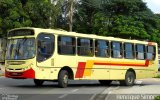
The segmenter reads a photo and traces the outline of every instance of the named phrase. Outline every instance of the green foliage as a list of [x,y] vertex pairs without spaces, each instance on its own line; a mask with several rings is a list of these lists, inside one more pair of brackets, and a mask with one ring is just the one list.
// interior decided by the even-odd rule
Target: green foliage
[[93,19],[93,32],[92,33],[100,35],[107,36],[111,33],[108,32],[110,31],[110,27],[112,27],[112,24],[110,22],[111,19],[102,12],[96,12],[98,13],[94,14]]
[[153,41],[160,43],[160,39],[159,41],[160,35],[159,36],[160,30],[160,17],[157,16],[151,12],[151,10],[147,8],[146,4],[140,0],[107,0],[107,2],[103,4],[102,3],[102,7],[103,11],[99,10],[99,12],[94,15],[93,22],[94,23],[93,27],[95,34],[103,35],[108,36],[114,36],[124,38],[143,39]]
[[99,9],[98,5],[95,5],[95,2],[101,1],[99,0],[81,0],[81,2],[76,6],[78,6],[77,9],[77,14],[76,12],[74,19],[75,17],[74,21],[74,25],[73,23],[74,27],[73,28],[75,29],[73,30],[81,33],[92,34],[94,29],[93,28],[93,20],[92,20],[95,14]]
[[56,26],[55,24],[57,19],[57,17],[60,13],[60,7],[59,2],[63,1],[61,0],[59,0],[57,3],[57,5],[51,4],[50,0],[14,0],[0,0],[0,37],[2,37],[6,36],[7,31],[13,28],[22,27],[35,27],[48,28],[52,28]]
[[[141,0],[79,0],[77,4],[73,4],[75,5],[73,20],[73,30],[80,33],[95,34],[106,36],[112,36],[124,38],[140,39],[151,40],[149,41],[154,41],[160,44],[160,15],[158,14],[154,14],[151,10],[147,8],[146,4]],[[8,30],[19,27],[26,27],[24,26],[30,27],[53,28],[62,28],[67,29],[68,21],[67,17],[68,11],[69,1],[63,0],[58,0],[55,5],[51,3],[50,0],[36,0],[0,0],[0,37],[5,36]]]
[[157,96],[157,98],[156,96],[154,100],[160,100],[160,96]]
[[[128,38],[144,40],[154,41],[160,44],[160,19],[160,15],[155,15],[146,5],[142,0],[103,0],[102,5],[100,1],[88,0],[80,0],[82,1],[77,9],[78,12],[75,21],[74,26],[74,30],[78,32],[91,34],[96,34],[106,36],[111,36],[124,38]],[[101,5],[101,8],[100,8],[96,5]]]
[[26,12],[23,11],[22,4],[18,1],[20,0],[1,0],[0,3],[0,28],[1,31],[0,32],[1,37],[7,36],[6,35],[7,31],[10,29],[19,27],[30,26],[31,24],[31,20],[30,20],[28,15],[24,13]]
[[112,28],[111,33],[114,33],[111,35],[120,37],[125,38],[133,38],[146,39],[150,37],[145,30],[145,26],[144,26],[143,22],[135,20],[133,17],[129,16],[117,15],[119,16],[115,16],[114,18],[114,22],[112,24],[113,27]]
[[57,19],[57,15],[58,17],[60,10],[59,12],[60,8],[52,4],[51,4],[50,0],[39,0],[37,3],[37,0],[31,0],[27,2],[24,8],[25,11],[28,16],[29,14],[30,19],[32,23],[32,25],[30,26],[34,27],[49,28],[53,27],[52,28],[55,26],[54,24],[56,19]]
[[145,4],[146,3],[142,2],[142,0],[107,0],[107,2],[102,4],[103,8],[105,12],[106,13],[112,15],[132,15],[136,13],[137,12],[139,12],[144,11],[148,9]]
[[160,78],[160,74],[159,74],[154,78]]

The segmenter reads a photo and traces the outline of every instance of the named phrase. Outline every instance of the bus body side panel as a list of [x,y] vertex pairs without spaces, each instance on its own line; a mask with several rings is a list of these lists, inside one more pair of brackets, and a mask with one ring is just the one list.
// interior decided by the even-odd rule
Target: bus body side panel
[[111,69],[110,72],[110,80],[124,80],[125,78],[126,70],[117,68],[113,68],[115,69]]
[[73,72],[74,75],[75,73],[75,71],[77,67],[78,63],[76,63],[76,57],[74,56],[68,56],[55,54],[53,57],[53,58],[48,59],[48,61],[44,61],[42,66],[40,63],[38,65],[40,66],[37,66],[37,72],[36,77],[37,79],[52,80],[56,80],[58,79],[58,75],[61,69],[65,67],[66,67],[70,68]]
[[91,71],[91,79],[98,80],[110,80],[110,66],[102,65],[94,65],[92,70]]

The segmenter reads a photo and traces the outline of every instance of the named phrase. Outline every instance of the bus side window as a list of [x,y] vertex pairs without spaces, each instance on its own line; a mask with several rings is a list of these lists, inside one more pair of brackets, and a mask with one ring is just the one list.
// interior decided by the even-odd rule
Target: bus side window
[[74,55],[75,53],[75,42],[76,42],[74,37],[66,36],[59,36],[58,39],[58,53],[62,55]]
[[144,60],[145,58],[145,46],[141,44],[137,44],[136,47],[136,58],[140,60]]
[[98,57],[109,57],[109,42],[108,41],[100,40],[96,40],[95,43],[95,55]]
[[122,44],[119,42],[112,42],[112,47],[111,45],[112,51],[112,57],[115,58],[122,58],[123,57],[122,54],[123,56],[122,51]]
[[79,38],[77,39],[78,43],[77,41],[78,45],[77,47],[78,53],[78,55],[83,56],[93,56],[94,55],[93,50],[93,40],[91,39],[83,38]]
[[43,61],[51,57],[53,53],[54,49],[54,36],[50,34],[45,33],[41,33],[38,37],[38,46],[37,51],[38,49],[37,54],[38,52],[37,56],[37,60],[40,61],[38,62]]
[[154,46],[147,46],[147,59],[152,60],[156,59],[155,58],[155,51],[156,53],[155,48]]
[[124,57],[128,59],[133,59],[134,57],[134,50],[133,52],[134,48],[133,44],[129,43],[124,43]]

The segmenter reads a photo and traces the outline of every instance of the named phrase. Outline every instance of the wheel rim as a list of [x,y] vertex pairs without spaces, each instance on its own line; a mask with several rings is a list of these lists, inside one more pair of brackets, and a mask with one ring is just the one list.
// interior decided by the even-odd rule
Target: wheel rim
[[128,78],[128,83],[133,83],[133,77],[130,75]]
[[66,85],[68,82],[68,75],[64,75],[63,81]]

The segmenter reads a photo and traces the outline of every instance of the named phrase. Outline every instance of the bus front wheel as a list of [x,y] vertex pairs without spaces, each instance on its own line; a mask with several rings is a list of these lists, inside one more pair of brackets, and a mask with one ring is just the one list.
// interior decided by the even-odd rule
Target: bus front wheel
[[69,80],[68,72],[65,70],[61,70],[58,76],[58,83],[59,87],[64,88],[68,86],[68,78]]
[[135,79],[135,75],[132,71],[128,71],[125,76],[125,80],[120,81],[121,86],[122,85],[129,86],[133,86],[134,84]]
[[34,82],[36,86],[42,86],[44,82],[43,80],[34,79]]

